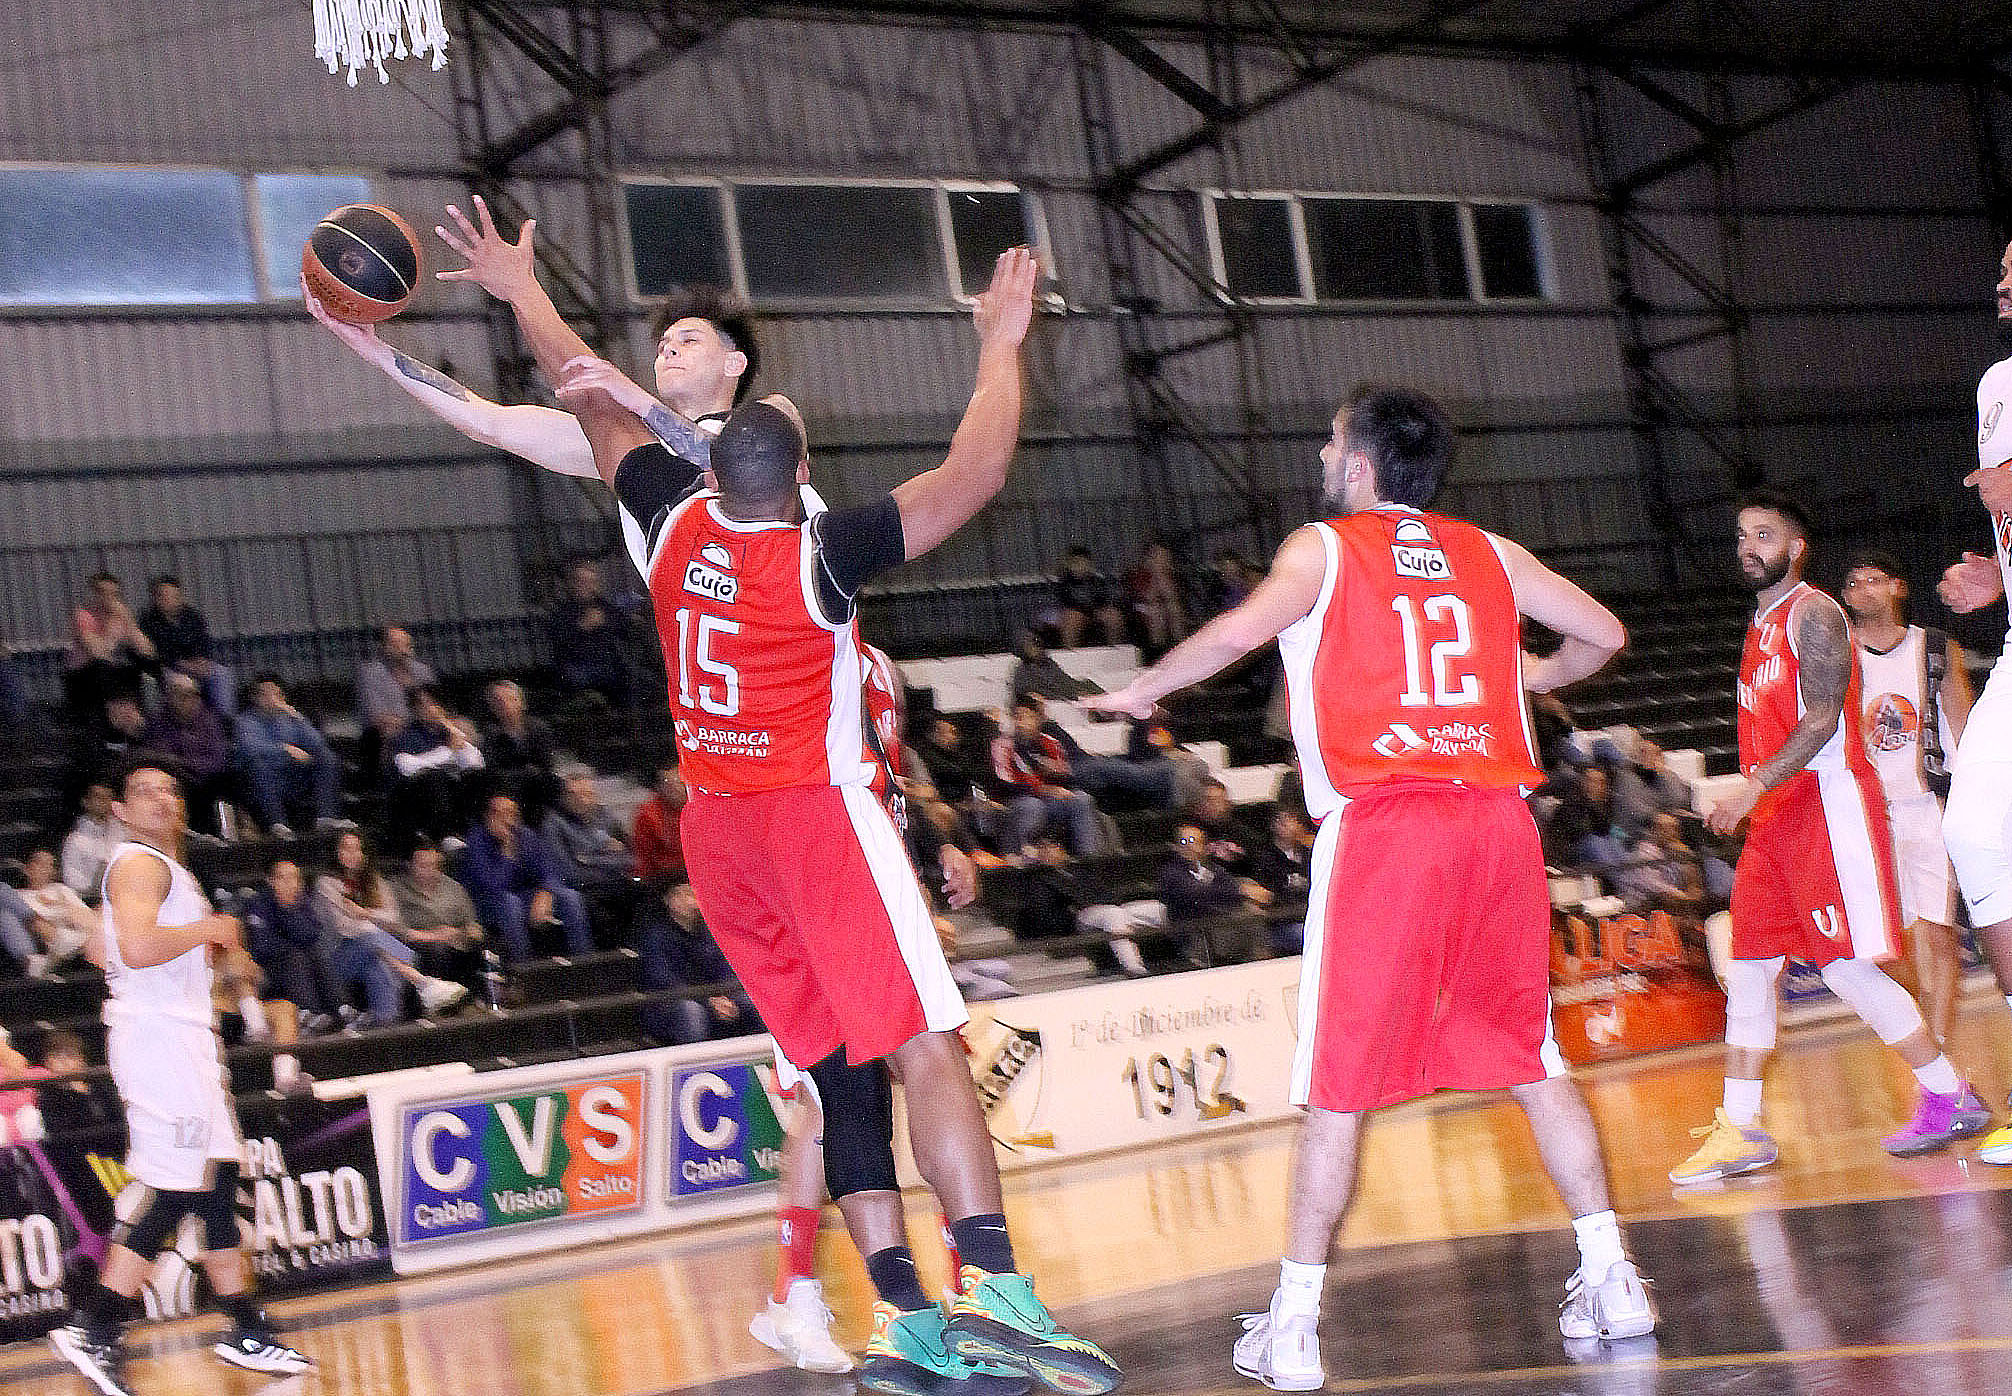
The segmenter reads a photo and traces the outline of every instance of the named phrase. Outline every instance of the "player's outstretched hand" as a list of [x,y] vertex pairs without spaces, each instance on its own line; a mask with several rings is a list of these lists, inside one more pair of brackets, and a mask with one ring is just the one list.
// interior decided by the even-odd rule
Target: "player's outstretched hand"
[[[1969,613],[1995,602],[2003,591],[2002,577],[1994,559],[1966,551],[1962,560],[1947,568],[1938,586],[1938,592],[1944,602],[1956,613]],[[2012,470],[1992,472],[2012,474]]]
[[529,285],[535,284],[533,241],[535,220],[525,220],[515,244],[502,237],[483,198],[477,195],[473,202],[480,224],[479,228],[455,205],[449,204],[445,210],[454,227],[436,224],[435,233],[469,264],[464,268],[441,271],[436,275],[443,281],[472,281],[502,301],[510,302]]
[[299,282],[305,306],[311,317],[331,331],[336,338],[355,351],[367,357],[372,357],[383,344],[374,325],[357,325],[336,318],[310,290],[303,274]]
[[606,400],[642,418],[660,403],[654,397],[609,361],[590,355],[582,355],[567,361],[562,367],[560,380],[555,389],[555,397],[570,409],[577,411],[582,407]]
[[1994,514],[2012,514],[2012,466],[1975,470],[1962,481],[1965,486],[1976,488],[1985,507]]
[[1091,713],[1104,713],[1140,719],[1150,718],[1157,705],[1156,701],[1136,694],[1129,685],[1112,693],[1088,696],[1081,700],[1082,708]]
[[1034,290],[1039,274],[1039,262],[1031,249],[1022,246],[1009,249],[998,258],[990,287],[975,299],[974,320],[982,347],[1014,348],[1023,341],[1031,322]]

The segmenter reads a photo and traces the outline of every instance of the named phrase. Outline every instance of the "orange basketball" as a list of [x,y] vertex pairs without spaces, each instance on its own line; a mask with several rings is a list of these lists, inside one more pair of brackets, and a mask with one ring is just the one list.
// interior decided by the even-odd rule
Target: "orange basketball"
[[302,251],[302,270],[308,288],[336,318],[355,324],[372,324],[387,319],[407,307],[419,283],[423,264],[419,241],[412,228],[394,211],[372,204],[350,204],[334,210],[314,227]]

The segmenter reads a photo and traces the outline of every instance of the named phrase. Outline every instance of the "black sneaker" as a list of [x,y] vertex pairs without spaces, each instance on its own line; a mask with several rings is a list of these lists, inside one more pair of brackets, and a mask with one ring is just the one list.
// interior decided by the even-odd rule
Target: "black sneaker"
[[226,1363],[256,1372],[280,1375],[290,1375],[310,1370],[314,1365],[311,1359],[284,1343],[271,1331],[238,1330],[218,1341],[213,1348],[215,1355]]
[[125,1356],[123,1345],[116,1336],[108,1340],[96,1338],[81,1326],[74,1324],[53,1329],[49,1336],[52,1349],[106,1396],[132,1396],[124,1375]]

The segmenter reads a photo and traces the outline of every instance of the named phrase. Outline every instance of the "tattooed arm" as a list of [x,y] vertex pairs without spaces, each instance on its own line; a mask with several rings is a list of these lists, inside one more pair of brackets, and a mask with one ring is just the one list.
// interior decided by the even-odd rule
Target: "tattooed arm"
[[443,372],[396,349],[381,338],[374,327],[354,325],[336,319],[303,287],[308,312],[362,359],[376,367],[428,411],[473,440],[512,453],[559,474],[598,478],[586,435],[571,412],[532,405],[504,405],[485,399]]
[[1778,752],[1748,773],[1745,785],[1713,808],[1706,821],[1715,832],[1730,833],[1768,790],[1774,789],[1802,770],[1837,735],[1852,671],[1852,639],[1843,613],[1835,605],[1798,604],[1791,618],[1799,670],[1799,687],[1804,713]]

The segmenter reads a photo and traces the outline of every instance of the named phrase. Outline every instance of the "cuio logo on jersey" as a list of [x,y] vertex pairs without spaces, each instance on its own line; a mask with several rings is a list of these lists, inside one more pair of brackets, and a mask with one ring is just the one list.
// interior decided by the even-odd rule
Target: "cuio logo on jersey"
[[760,1064],[752,1062],[721,1062],[671,1072],[668,1090],[674,1141],[669,1187],[672,1197],[684,1197],[775,1180],[780,1162],[783,1131]]
[[407,1245],[519,1225],[634,1210],[643,1204],[643,1147],[647,1134],[645,1077],[637,1071],[587,1079],[520,1094],[406,1106],[401,1116],[403,1200],[398,1240]]

